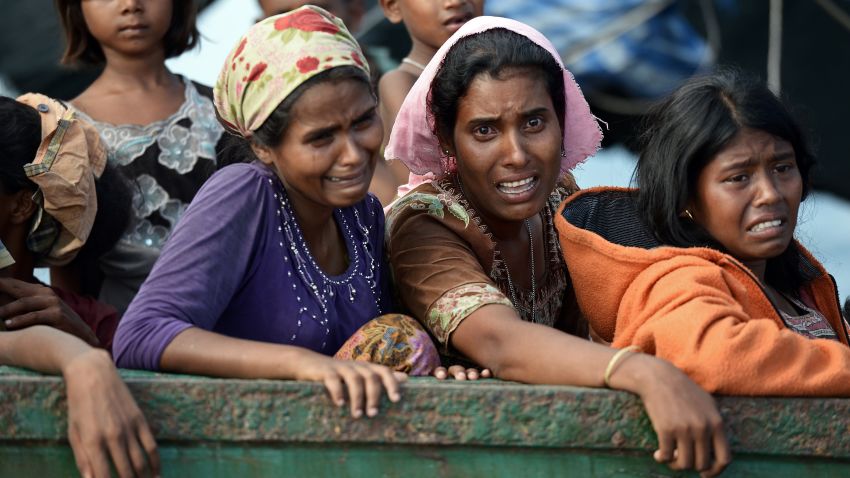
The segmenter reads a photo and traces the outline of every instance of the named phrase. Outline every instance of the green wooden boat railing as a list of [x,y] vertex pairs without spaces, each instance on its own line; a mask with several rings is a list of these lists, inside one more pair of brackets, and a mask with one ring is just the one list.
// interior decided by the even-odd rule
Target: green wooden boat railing
[[[495,477],[604,476],[678,476],[675,472],[651,461],[656,439],[639,400],[628,393],[561,386],[531,386],[495,380],[475,382],[440,382],[428,378],[412,379],[404,386],[402,403],[392,404],[385,400],[378,418],[353,420],[343,410],[332,406],[320,384],[264,380],[228,380],[189,376],[121,371],[158,440],[164,477],[270,476],[341,477],[432,477],[455,476]],[[771,477],[850,476],[850,400],[728,397],[718,398],[734,453],[734,461],[723,476],[766,476]],[[62,379],[0,366],[0,477],[44,477],[75,475],[74,459],[66,440],[66,406]]]

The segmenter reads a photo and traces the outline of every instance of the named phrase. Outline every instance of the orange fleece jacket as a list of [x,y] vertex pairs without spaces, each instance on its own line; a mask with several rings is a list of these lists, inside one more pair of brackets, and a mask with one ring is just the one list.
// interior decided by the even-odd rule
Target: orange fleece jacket
[[[788,329],[753,274],[742,264],[731,256],[709,248],[629,247],[611,242],[585,227],[598,209],[588,209],[589,202],[611,195],[630,196],[629,189],[593,188],[574,194],[560,206],[556,220],[562,248],[580,308],[596,334],[618,348],[633,345],[675,364],[709,392],[733,395],[804,396],[850,396],[850,349],[847,344],[847,329],[841,314],[834,282],[819,263],[801,247],[805,256],[819,272],[819,276],[801,289],[803,300],[824,314],[842,342],[806,338]],[[582,227],[568,221],[563,213],[581,201]],[[618,237],[624,237],[623,224],[631,221],[617,221]]]

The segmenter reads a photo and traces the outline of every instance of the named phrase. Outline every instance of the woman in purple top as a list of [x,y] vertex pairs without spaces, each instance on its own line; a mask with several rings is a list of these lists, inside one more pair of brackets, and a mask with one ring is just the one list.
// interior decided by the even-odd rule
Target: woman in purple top
[[[317,7],[306,7],[259,22],[248,32],[227,59],[214,91],[218,118],[229,131],[247,139],[255,162],[229,166],[216,173],[200,190],[174,231],[149,277],[126,312],[114,338],[113,353],[118,366],[238,378],[278,378],[323,381],[336,405],[342,405],[347,391],[353,416],[375,416],[383,387],[392,401],[399,400],[398,381],[405,376],[378,364],[337,358],[373,359],[384,354],[363,355],[363,349],[403,351],[403,358],[385,361],[397,370],[426,373],[439,364],[435,348],[412,319],[396,315],[370,320],[393,309],[383,248],[384,218],[380,203],[367,192],[381,143],[382,127],[369,81],[368,69],[354,40],[339,20]],[[388,345],[386,336],[402,338]]]

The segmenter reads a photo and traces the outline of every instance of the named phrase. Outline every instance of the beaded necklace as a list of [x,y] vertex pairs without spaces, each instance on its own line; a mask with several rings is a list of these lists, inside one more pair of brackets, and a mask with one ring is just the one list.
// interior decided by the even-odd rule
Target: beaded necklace
[[409,58],[410,57],[406,57],[401,60],[402,63],[410,65],[420,70],[420,71],[424,71],[426,67],[427,66],[423,64],[415,61]]
[[[531,322],[537,323],[536,308],[536,303],[537,287],[535,273],[534,249],[533,246],[534,239],[531,225],[529,219],[525,219],[524,222],[527,231],[529,242],[530,267],[532,288],[531,291],[532,300],[531,307]],[[517,299],[516,291],[513,283],[507,260],[505,258],[503,262],[509,287],[510,299],[514,306],[519,313],[519,302]],[[462,195],[468,200],[469,196],[465,192],[459,174],[457,177],[457,183]],[[472,208],[471,202],[468,207]]]
[[[276,188],[274,198],[279,202],[277,213],[281,222],[277,229],[282,235],[279,245],[283,249],[288,243],[289,253],[284,252],[283,260],[288,263],[291,257],[298,277],[306,287],[309,294],[321,308],[322,317],[309,313],[309,309],[303,305],[302,297],[297,284],[293,282],[292,289],[299,307],[298,316],[298,327],[301,325],[300,315],[306,315],[326,329],[326,336],[330,333],[328,318],[328,301],[333,300],[336,294],[335,288],[341,288],[348,293],[349,302],[354,302],[358,292],[352,280],[358,276],[364,279],[368,285],[377,308],[377,314],[381,315],[383,309],[376,279],[376,270],[378,263],[374,257],[368,228],[362,224],[358,210],[352,207],[355,218],[355,227],[359,240],[349,222],[338,208],[334,210],[334,215],[346,239],[346,247],[351,249],[347,255],[351,258],[346,272],[336,277],[329,277],[315,261],[302,234],[284,187],[278,179],[276,186],[274,180],[268,178],[269,184]],[[287,271],[288,276],[292,275],[292,271]],[[361,263],[361,255],[365,260]]]

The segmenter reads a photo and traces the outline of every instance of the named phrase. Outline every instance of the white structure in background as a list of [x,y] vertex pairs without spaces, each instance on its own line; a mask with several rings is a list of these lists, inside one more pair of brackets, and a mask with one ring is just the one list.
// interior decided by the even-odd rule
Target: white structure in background
[[167,61],[167,65],[171,71],[185,76],[204,85],[213,86],[217,78],[221,66],[233,47],[250,26],[254,24],[262,15],[256,0],[218,0],[202,12],[198,19],[198,26],[201,36],[201,40],[196,48],[178,57]]

